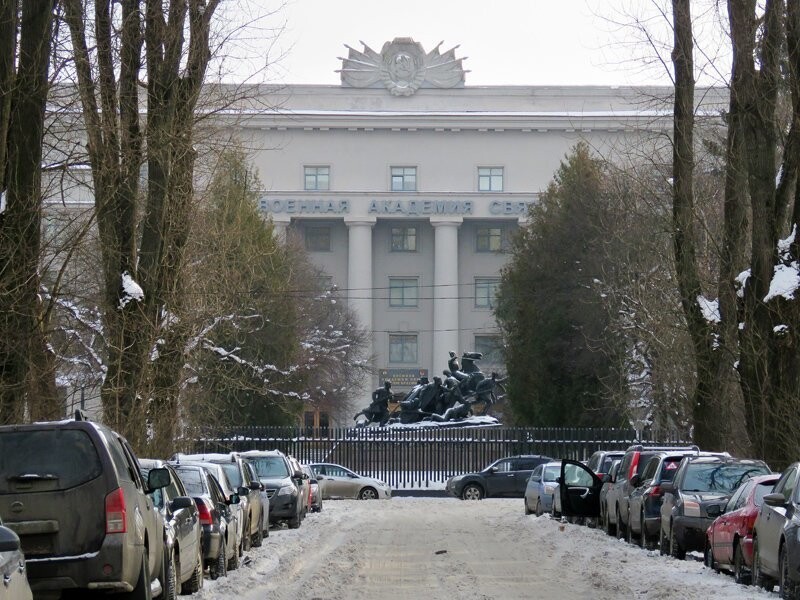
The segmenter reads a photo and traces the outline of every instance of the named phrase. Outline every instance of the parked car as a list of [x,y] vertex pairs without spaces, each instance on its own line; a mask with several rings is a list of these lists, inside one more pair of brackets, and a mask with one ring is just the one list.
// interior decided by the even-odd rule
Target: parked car
[[303,465],[302,468],[309,478],[310,489],[309,508],[310,512],[321,512],[323,504],[322,493],[319,482],[311,469],[308,465]]
[[236,570],[239,565],[239,559],[243,554],[244,543],[243,538],[244,531],[243,526],[245,518],[241,497],[233,487],[222,464],[214,463],[187,461],[180,461],[175,465],[193,465],[202,467],[211,474],[218,485],[228,507],[226,548],[228,559],[227,570]]
[[629,497],[636,486],[632,484],[631,479],[634,475],[641,473],[648,460],[660,452],[667,451],[677,452],[682,451],[690,452],[699,452],[698,446],[680,446],[676,447],[656,446],[644,446],[639,444],[628,447],[623,457],[614,482],[609,488],[605,497],[606,505],[603,511],[604,520],[603,525],[606,532],[610,535],[616,534],[620,539],[626,535]]
[[554,495],[557,489],[557,479],[560,473],[560,467],[561,461],[553,461],[539,465],[532,471],[527,484],[524,496],[524,506],[526,515],[534,513],[538,516],[542,516],[546,512],[551,512],[553,508],[553,503]]
[[269,537],[269,495],[266,488],[263,483],[261,483],[257,474],[255,468],[251,462],[245,459],[244,462],[244,466],[248,469],[251,481],[258,481],[260,484],[259,496],[261,501],[262,514],[261,519],[263,537]]
[[729,569],[733,571],[735,582],[742,584],[750,584],[753,559],[753,538],[755,522],[764,497],[773,490],[774,486],[781,474],[755,476],[738,487],[728,502],[721,516],[717,517],[706,531],[705,563],[715,569]]
[[558,481],[559,507],[562,516],[569,518],[597,518],[600,513],[600,492],[603,486],[603,478],[598,477],[596,473],[582,462],[564,459],[561,464]]
[[19,536],[25,556],[28,579],[34,594],[45,590],[52,594],[66,589],[82,596],[91,589],[109,593],[129,592],[132,598],[150,598],[150,589],[155,594],[161,593],[163,580],[163,520],[147,493],[168,485],[170,480],[166,469],[152,469],[144,481],[134,452],[123,437],[106,426],[87,421],[78,412],[76,420],[0,426],[0,512],[6,519],[5,525]]
[[622,459],[626,451],[620,451],[598,450],[592,454],[586,463],[588,467],[594,471],[597,476],[601,478],[605,475],[609,473],[614,462]]
[[155,468],[164,468],[170,473],[170,484],[149,494],[165,520],[165,561],[166,565],[165,598],[170,598],[179,593],[196,593],[203,585],[203,567],[201,527],[197,507],[193,499],[189,497],[177,473],[164,460],[140,459],[142,474],[146,478],[149,471]]
[[0,595],[4,600],[32,600],[32,592],[26,576],[26,569],[25,558],[22,552],[20,538],[10,529],[2,525],[2,520],[0,520],[0,574],[3,580],[3,591]]
[[449,495],[466,500],[479,500],[486,497],[524,497],[527,482],[532,472],[539,465],[555,460],[541,455],[521,455],[502,458],[495,461],[479,472],[460,475],[449,478],[446,484],[446,490]]
[[621,459],[615,459],[609,469],[609,472],[603,475],[598,475],[603,483],[599,494],[600,506],[599,514],[597,520],[601,526],[605,528],[607,534],[613,535],[615,531],[609,531],[608,526],[608,518],[606,514],[607,506],[607,495],[616,480],[618,471],[621,463]]
[[235,522],[229,506],[239,502],[238,493],[227,499],[222,489],[214,476],[200,465],[174,464],[174,469],[197,505],[202,534],[203,565],[208,568],[212,580],[227,575],[229,561],[237,559]]
[[309,475],[305,472],[297,459],[291,456],[288,456],[289,461],[292,468],[296,474],[300,475],[294,478],[299,489],[301,504],[301,522],[305,517],[310,510],[309,506],[310,502],[311,490],[310,479]]
[[340,465],[329,463],[310,463],[310,467],[318,480],[325,482],[325,499],[334,498],[354,498],[363,500],[380,499],[391,499],[393,490],[385,483],[377,479],[361,475]]
[[301,523],[302,501],[299,487],[296,480],[299,476],[294,470],[286,455],[277,450],[267,451],[251,450],[240,454],[252,464],[269,497],[269,523],[274,524],[286,522],[289,528],[299,528]]
[[258,479],[252,479],[249,471],[244,464],[244,459],[238,452],[225,453],[181,454],[172,457],[184,461],[197,461],[218,464],[223,468],[234,490],[240,496],[240,503],[243,519],[242,532],[243,550],[247,550],[252,546],[259,547],[263,544],[264,518],[262,507],[261,492],[263,485]]
[[649,549],[657,544],[661,522],[661,506],[663,498],[663,484],[672,480],[683,458],[688,454],[696,454],[692,451],[681,451],[679,452],[660,452],[650,458],[642,471],[641,475],[637,474],[631,478],[630,483],[634,488],[630,494],[628,502],[628,512],[626,533],[629,542],[635,541],[645,549]]
[[797,481],[800,470],[800,463],[795,463],[782,472],[771,493],[765,495],[759,512],[755,522],[753,546],[753,565],[752,578],[754,584],[770,591],[776,583],[780,586],[782,598],[800,599],[800,529],[800,486]]
[[752,477],[771,473],[769,467],[762,461],[714,456],[684,457],[672,481],[663,483],[661,487],[664,493],[661,509],[661,521],[659,539],[659,549],[662,554],[668,554],[679,559],[685,558],[686,553],[692,551],[704,552],[706,542],[706,531],[715,518],[719,516],[733,493],[743,482]]

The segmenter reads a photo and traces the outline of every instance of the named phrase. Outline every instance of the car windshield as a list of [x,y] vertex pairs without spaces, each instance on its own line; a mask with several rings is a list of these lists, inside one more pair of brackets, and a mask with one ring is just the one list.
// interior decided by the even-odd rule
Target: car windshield
[[208,494],[204,479],[199,470],[176,467],[175,469],[184,485],[189,495],[192,496],[204,495]]
[[288,470],[285,462],[281,456],[265,456],[267,457],[247,458],[254,466],[259,477],[262,478],[284,478],[289,476]]
[[710,492],[731,493],[744,481],[753,476],[770,473],[768,469],[764,466],[749,464],[723,463],[693,463],[688,466],[682,487],[682,491],[693,492]]
[[547,482],[555,482],[560,474],[560,465],[555,465],[551,466],[545,467],[542,479],[542,481]]
[[239,471],[238,465],[234,463],[226,463],[221,465],[233,487],[237,488],[243,485],[241,474]]

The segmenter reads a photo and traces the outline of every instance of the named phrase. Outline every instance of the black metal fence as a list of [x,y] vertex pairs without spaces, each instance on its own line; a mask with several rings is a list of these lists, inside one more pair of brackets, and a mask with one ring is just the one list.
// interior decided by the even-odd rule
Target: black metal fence
[[261,427],[239,427],[205,435],[196,442],[196,452],[219,452],[278,449],[299,459],[301,463],[326,462],[340,464],[362,474],[382,479],[395,489],[423,488],[441,489],[449,476],[479,470],[498,458],[520,454],[539,454],[557,458],[584,460],[598,449],[624,449],[634,443],[685,443],[676,436],[662,436],[656,439],[648,435],[638,436],[633,429],[571,428],[509,428],[505,427],[405,429],[385,428],[308,429]]

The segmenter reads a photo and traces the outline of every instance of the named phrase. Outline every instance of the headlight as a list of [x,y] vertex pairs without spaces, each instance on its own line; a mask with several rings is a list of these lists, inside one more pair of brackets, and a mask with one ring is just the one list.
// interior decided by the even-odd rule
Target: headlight
[[544,493],[547,494],[552,494],[556,491],[556,487],[552,485],[545,485],[544,488]]
[[280,488],[277,494],[279,496],[286,495],[290,495],[294,493],[295,489],[293,486],[289,485],[285,485]]
[[690,517],[701,517],[700,505],[698,502],[692,501],[685,501],[683,504],[683,512],[685,516]]

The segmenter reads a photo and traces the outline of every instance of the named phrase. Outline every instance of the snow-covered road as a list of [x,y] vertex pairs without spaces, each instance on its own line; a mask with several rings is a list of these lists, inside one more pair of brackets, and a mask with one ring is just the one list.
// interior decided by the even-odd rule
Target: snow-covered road
[[523,500],[495,499],[472,502],[440,498],[395,498],[389,501],[326,501],[322,513],[309,515],[299,530],[273,529],[262,548],[249,551],[249,562],[223,579],[207,582],[199,597],[205,600],[236,597],[240,600],[361,599],[419,599],[442,600],[479,599],[671,599],[776,599],[778,595],[736,585],[729,576],[713,573],[697,560],[680,561],[636,548],[594,529],[523,515]]

